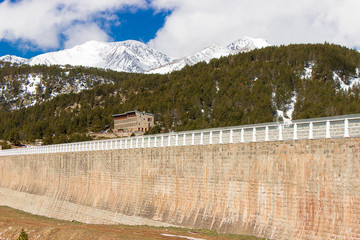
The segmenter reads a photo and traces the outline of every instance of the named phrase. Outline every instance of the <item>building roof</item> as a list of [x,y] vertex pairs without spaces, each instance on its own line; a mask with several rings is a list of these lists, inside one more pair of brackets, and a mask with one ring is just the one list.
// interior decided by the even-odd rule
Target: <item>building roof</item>
[[128,115],[130,113],[139,113],[147,115],[154,116],[153,114],[149,113],[142,112],[135,110],[131,111],[129,111],[124,113],[112,115],[112,117],[123,116],[124,115]]

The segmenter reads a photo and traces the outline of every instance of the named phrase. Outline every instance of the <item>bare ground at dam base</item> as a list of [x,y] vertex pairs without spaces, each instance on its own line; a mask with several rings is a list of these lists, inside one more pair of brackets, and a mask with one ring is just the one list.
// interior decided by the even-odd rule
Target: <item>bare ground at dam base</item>
[[107,240],[111,239],[132,240],[175,240],[179,239],[206,240],[256,240],[261,239],[251,236],[232,235],[224,234],[219,234],[214,231],[204,230],[194,230],[179,228],[151,227],[147,226],[106,225],[97,225],[85,224],[77,222],[65,221],[31,214],[0,205],[0,239],[17,239],[22,227],[28,235],[30,239],[64,239],[68,240],[77,239],[102,239]]

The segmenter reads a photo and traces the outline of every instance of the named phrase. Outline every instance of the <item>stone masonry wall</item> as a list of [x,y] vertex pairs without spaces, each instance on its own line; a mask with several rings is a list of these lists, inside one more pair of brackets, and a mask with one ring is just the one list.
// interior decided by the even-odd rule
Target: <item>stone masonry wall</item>
[[360,139],[352,138],[332,139],[212,145],[135,149],[87,152],[44,154],[0,157],[0,204],[46,216],[89,223],[113,223],[158,225],[214,229],[221,232],[241,234],[249,234],[272,239],[360,239]]

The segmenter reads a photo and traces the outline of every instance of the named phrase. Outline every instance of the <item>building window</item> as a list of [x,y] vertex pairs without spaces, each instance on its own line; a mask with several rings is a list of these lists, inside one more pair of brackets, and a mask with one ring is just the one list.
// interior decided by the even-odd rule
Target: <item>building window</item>
[[148,118],[149,123],[151,120],[151,118]]

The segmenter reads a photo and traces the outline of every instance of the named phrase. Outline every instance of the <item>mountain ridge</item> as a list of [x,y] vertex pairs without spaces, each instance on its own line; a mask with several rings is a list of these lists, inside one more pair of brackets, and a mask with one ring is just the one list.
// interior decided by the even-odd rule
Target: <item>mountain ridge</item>
[[18,64],[39,65],[65,65],[91,67],[114,70],[114,71],[134,73],[168,73],[172,71],[179,70],[188,65],[193,65],[199,62],[204,61],[208,63],[211,59],[218,58],[225,56],[268,46],[271,46],[264,39],[245,37],[228,44],[228,47],[223,47],[218,44],[213,44],[191,55],[179,59],[175,59],[150,47],[143,43],[133,40],[129,40],[118,42],[107,42],[89,41],[83,44],[75,46],[73,48],[41,54],[29,59],[22,58],[12,55],[7,55],[0,57],[0,61],[4,61]]
[[171,63],[152,69],[145,73],[149,73],[166,74],[175,71],[181,70],[183,67],[195,65],[196,63],[203,62],[209,63],[211,59],[216,59],[227,56],[237,54],[241,52],[245,52],[260,48],[271,46],[265,39],[259,38],[244,37],[231,43],[225,47],[223,47],[219,44],[213,44],[201,50],[190,55],[176,60]]
[[20,58],[16,56],[7,55],[0,58],[3,61],[15,60],[15,63],[27,64],[32,66],[35,65],[66,65],[90,67],[109,69],[122,72],[133,72],[140,73],[145,71],[150,68],[171,62],[173,59],[143,43],[133,40],[126,40],[128,41],[106,43],[108,42],[89,41],[81,45],[76,46],[72,48],[58,51],[41,54],[29,59]]

